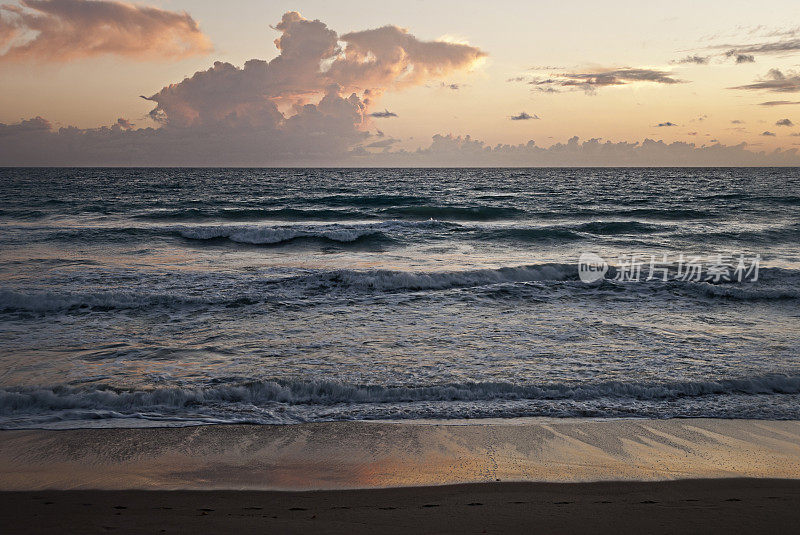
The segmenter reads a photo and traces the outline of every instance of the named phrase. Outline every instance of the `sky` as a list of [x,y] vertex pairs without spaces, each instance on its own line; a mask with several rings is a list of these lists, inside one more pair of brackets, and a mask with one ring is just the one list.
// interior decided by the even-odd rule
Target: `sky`
[[[0,164],[292,164],[391,164],[440,163],[429,151],[449,152],[454,164],[466,153],[471,164],[642,164],[654,155],[641,147],[646,138],[673,146],[653,164],[799,164],[792,151],[800,146],[800,5],[796,1],[548,2],[396,1],[367,6],[362,2],[213,0],[124,2],[73,0],[3,0],[0,19]],[[575,136],[581,152],[589,139],[605,145],[603,157],[575,153]]]

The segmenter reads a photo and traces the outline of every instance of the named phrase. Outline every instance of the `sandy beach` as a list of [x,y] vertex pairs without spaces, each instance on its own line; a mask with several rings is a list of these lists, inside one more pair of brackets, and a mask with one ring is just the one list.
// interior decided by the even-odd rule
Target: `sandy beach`
[[0,529],[5,533],[335,533],[670,533],[682,532],[728,533],[793,533],[800,518],[800,481],[731,479],[645,483],[617,482],[570,484],[525,483],[490,483],[435,487],[306,492],[213,491],[209,492],[175,491],[59,491],[0,493]]
[[800,422],[729,420],[557,420],[529,419],[458,425],[429,422],[408,424],[349,422],[287,426],[211,426],[171,428],[4,431],[0,436],[0,481],[3,533],[68,532],[218,532],[222,531],[339,532],[343,531],[520,532],[673,532],[681,528],[715,532],[786,532],[800,520]]

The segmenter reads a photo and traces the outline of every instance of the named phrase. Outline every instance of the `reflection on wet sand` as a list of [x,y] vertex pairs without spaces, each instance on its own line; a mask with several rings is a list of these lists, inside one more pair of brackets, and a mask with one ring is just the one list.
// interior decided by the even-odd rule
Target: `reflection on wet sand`
[[92,429],[61,431],[4,431],[0,443],[0,490],[65,489],[269,489],[288,490],[362,488],[434,485],[502,480],[564,482],[612,480],[666,480],[688,478],[751,477],[800,478],[800,421],[702,420],[550,420],[532,419],[475,425],[409,424],[346,422],[283,426],[220,426],[132,429]]

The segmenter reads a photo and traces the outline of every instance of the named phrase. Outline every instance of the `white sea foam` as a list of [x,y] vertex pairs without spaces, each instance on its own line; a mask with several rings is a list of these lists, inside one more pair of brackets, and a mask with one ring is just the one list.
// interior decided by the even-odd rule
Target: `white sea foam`
[[135,391],[98,387],[57,386],[52,388],[26,387],[0,389],[0,415],[42,411],[72,409],[87,409],[115,411],[156,411],[167,408],[197,408],[219,404],[265,405],[274,403],[328,405],[352,403],[383,403],[441,401],[530,400],[591,400],[600,398],[642,400],[663,400],[714,395],[800,394],[800,375],[771,374],[761,376],[702,381],[628,382],[615,381],[592,383],[515,384],[503,382],[466,383],[460,384],[391,386],[350,384],[333,381],[295,381],[273,380],[193,388],[174,387]]
[[177,228],[183,238],[198,240],[207,240],[224,238],[237,243],[260,245],[273,245],[301,238],[313,238],[345,243],[350,243],[369,236],[381,236],[388,237],[389,233],[423,229],[437,228],[454,225],[432,220],[419,222],[399,221],[388,221],[379,223],[357,224],[350,225],[342,224],[325,224],[317,225],[301,224],[272,226],[268,225],[205,225]]

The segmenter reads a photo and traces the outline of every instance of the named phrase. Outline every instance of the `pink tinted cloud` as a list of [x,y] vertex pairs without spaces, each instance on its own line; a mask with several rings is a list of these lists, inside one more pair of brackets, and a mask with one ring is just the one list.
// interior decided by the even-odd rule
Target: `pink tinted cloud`
[[[321,21],[304,19],[298,12],[287,12],[274,28],[281,34],[274,42],[280,54],[272,60],[251,59],[241,67],[221,62],[143,98],[156,104],[149,115],[159,123],[157,128],[138,128],[123,119],[110,126],[91,129],[61,128],[57,132],[38,122],[0,126],[0,163],[30,161],[63,161],[71,159],[101,162],[116,161],[131,165],[143,157],[151,164],[191,160],[195,165],[242,164],[259,165],[267,160],[279,164],[339,161],[373,143],[369,131],[372,108],[384,90],[426,83],[429,79],[471,66],[486,53],[469,45],[437,41],[423,42],[402,29],[391,26],[340,36]],[[372,150],[387,148],[371,145]]]
[[18,5],[0,4],[0,60],[63,62],[82,58],[106,55],[118,55],[140,60],[172,60],[209,53],[213,48],[209,39],[200,29],[196,21],[187,12],[174,12],[153,7],[112,0],[20,0]]
[[[242,122],[267,124],[282,120],[277,106],[289,105],[299,109],[307,103],[331,92],[355,92],[366,109],[384,91],[390,88],[417,84],[470,66],[487,54],[479,49],[468,45],[437,41],[421,41],[403,29],[393,26],[339,35],[321,21],[304,19],[298,12],[286,12],[275,28],[282,33],[274,42],[281,54],[270,61],[255,59],[248,61],[240,68],[228,63],[216,62],[212,68],[199,72],[179,83],[167,86],[147,99],[157,103],[153,116],[162,118],[165,124],[182,127],[206,125],[222,122],[229,124]],[[340,40],[346,43],[343,51],[339,45]]]

